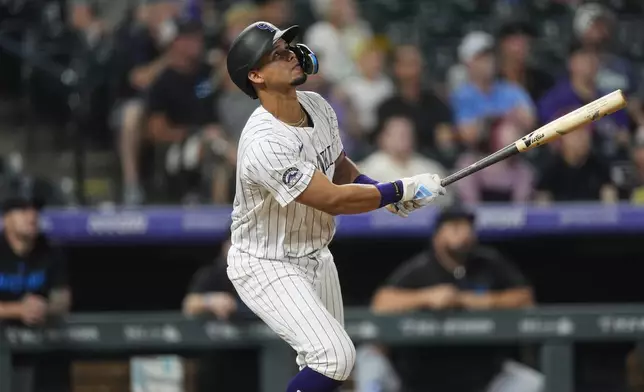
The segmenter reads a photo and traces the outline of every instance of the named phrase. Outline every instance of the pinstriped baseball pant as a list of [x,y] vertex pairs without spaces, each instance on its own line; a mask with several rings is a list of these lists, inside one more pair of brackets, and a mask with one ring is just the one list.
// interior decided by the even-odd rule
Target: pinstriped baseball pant
[[228,255],[228,275],[243,302],[275,332],[297,352],[297,363],[300,368],[308,367],[315,371],[333,379],[343,381],[348,378],[354,365],[356,353],[354,345],[344,329],[344,312],[338,273],[332,256],[328,249],[322,250],[317,256],[285,261],[254,258],[232,247]]

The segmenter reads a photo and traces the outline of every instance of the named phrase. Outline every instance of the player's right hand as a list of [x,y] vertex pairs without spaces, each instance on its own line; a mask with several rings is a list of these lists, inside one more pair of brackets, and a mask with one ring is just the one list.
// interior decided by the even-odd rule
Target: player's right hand
[[409,214],[413,208],[411,205],[412,202],[398,202],[396,203],[390,204],[385,207],[386,209],[392,213],[404,218],[407,218]]
[[414,209],[420,208],[429,204],[437,198],[438,196],[447,194],[445,188],[440,185],[440,177],[435,174],[422,174],[411,177],[401,179],[403,186],[403,195],[400,202],[406,202],[411,201]]

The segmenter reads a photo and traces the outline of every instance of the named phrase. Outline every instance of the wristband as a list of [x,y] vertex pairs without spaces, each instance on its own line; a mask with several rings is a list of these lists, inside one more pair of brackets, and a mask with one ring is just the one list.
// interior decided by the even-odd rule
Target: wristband
[[381,195],[381,200],[379,208],[383,207],[387,205],[395,203],[401,200],[403,196],[403,185],[401,180],[399,180],[394,182],[377,184],[376,187],[379,191]]
[[379,181],[374,180],[367,176],[363,174],[359,174],[354,180],[353,183],[358,184],[376,185],[379,184]]

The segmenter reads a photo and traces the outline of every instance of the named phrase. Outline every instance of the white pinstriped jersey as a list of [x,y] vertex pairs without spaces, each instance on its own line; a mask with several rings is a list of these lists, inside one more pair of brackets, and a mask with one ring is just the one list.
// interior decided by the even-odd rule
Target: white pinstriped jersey
[[335,161],[343,151],[336,114],[329,104],[318,93],[297,91],[298,99],[313,121],[313,127],[292,127],[278,120],[261,106],[254,111],[241,134],[238,150],[236,189],[232,215],[231,237],[232,245],[237,251],[259,259],[270,259],[274,260],[295,259],[310,255],[326,247],[335,233],[335,221],[333,216],[294,201],[307,187],[315,170],[319,170],[332,180],[335,170]]

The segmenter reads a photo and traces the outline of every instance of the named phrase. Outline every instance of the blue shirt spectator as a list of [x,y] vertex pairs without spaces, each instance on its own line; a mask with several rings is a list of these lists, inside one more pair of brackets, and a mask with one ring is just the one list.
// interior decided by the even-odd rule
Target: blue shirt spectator
[[476,86],[471,83],[467,82],[457,89],[452,96],[451,103],[455,114],[455,118],[457,125],[471,123],[484,118],[502,117],[516,108],[525,108],[533,112],[534,105],[528,94],[519,86],[503,81],[495,81],[488,92],[482,91]]
[[465,36],[457,51],[462,64],[466,66],[468,74],[468,80],[455,90],[451,97],[451,104],[461,141],[470,149],[478,149],[478,145],[486,140],[491,130],[501,124],[517,127],[521,132],[530,130],[534,125],[534,106],[527,92],[518,85],[496,79],[496,66],[494,52],[494,40],[489,34],[482,32],[472,32]]

